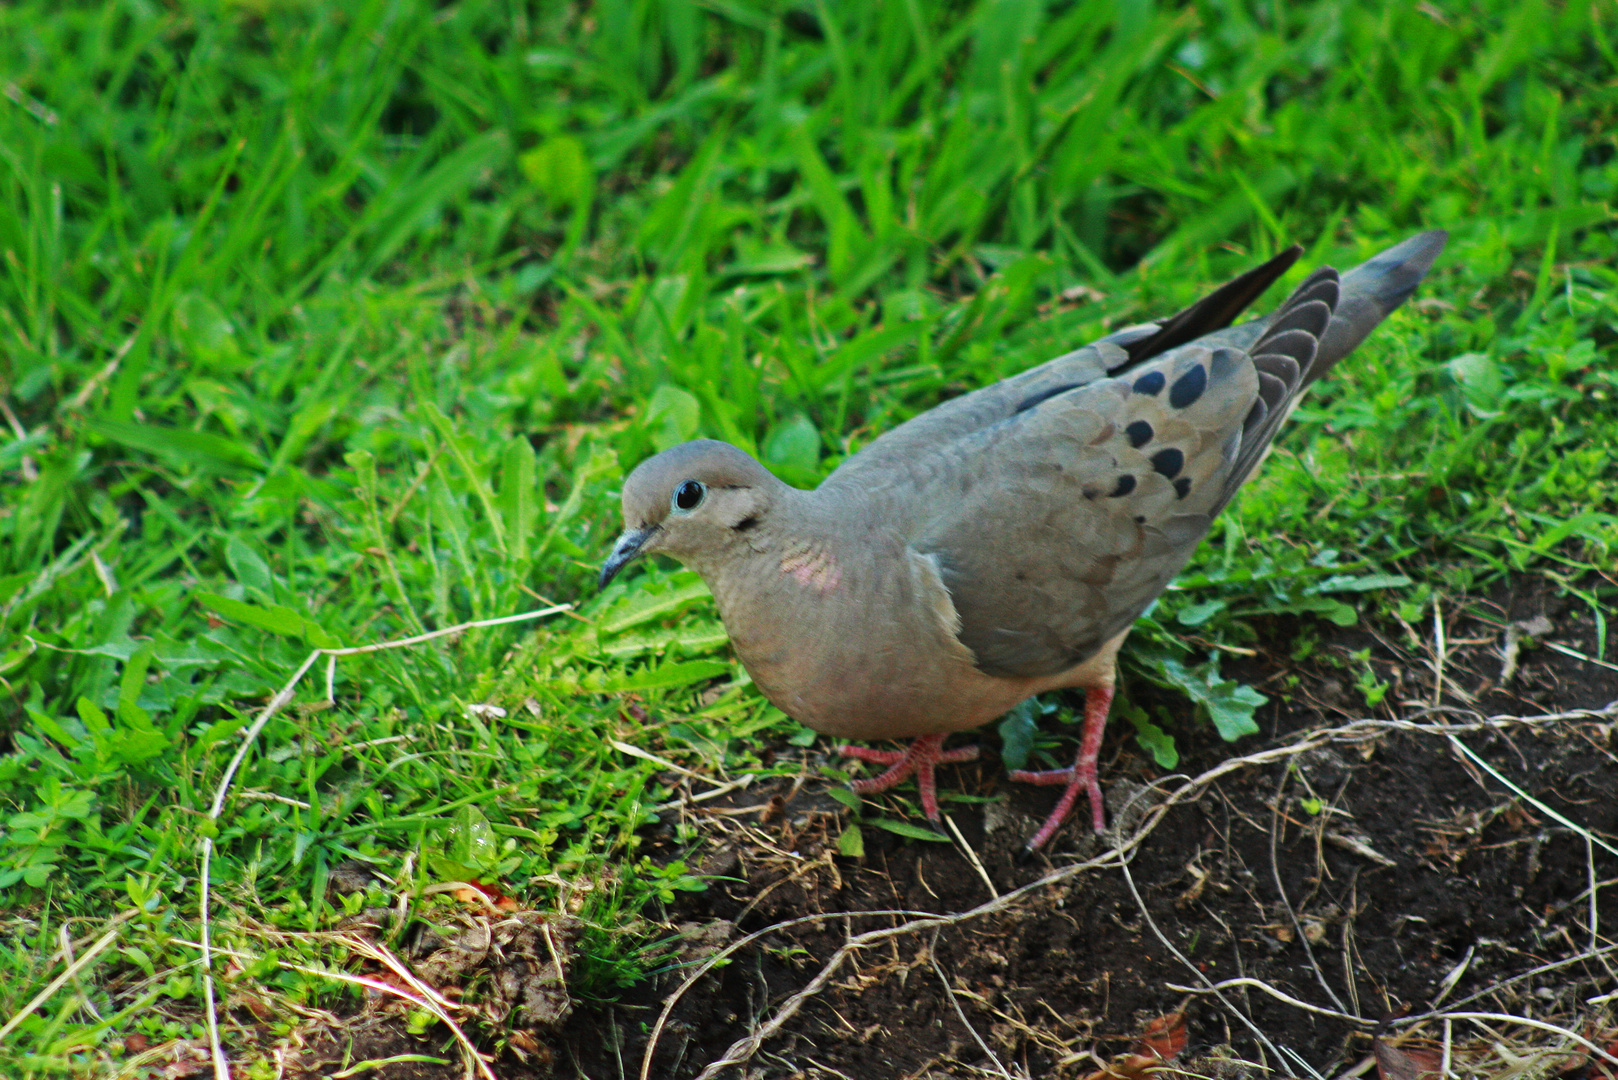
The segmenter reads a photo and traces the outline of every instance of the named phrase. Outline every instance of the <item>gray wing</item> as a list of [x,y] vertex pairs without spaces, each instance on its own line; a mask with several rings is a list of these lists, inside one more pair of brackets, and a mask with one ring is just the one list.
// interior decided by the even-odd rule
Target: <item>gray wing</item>
[[1411,237],[1340,278],[1329,266],[1313,272],[1273,316],[1180,343],[1196,325],[1181,315],[1154,329],[1161,352],[1129,363],[1112,375],[1046,398],[953,442],[934,467],[944,481],[926,499],[935,514],[917,533],[916,550],[936,555],[961,621],[961,639],[988,674],[1028,677],[1056,674],[1081,662],[1136,620],[1186,563],[1216,516],[1256,467],[1300,392],[1350,351],[1412,292],[1443,247],[1444,232]]
[[[987,429],[1056,396],[1094,384],[1175,347],[1225,328],[1295,262],[1302,250],[1295,246],[1231,281],[1172,318],[1125,329],[1004,380],[950,400],[883,434],[836,470],[821,486],[857,495],[861,488],[896,481],[921,488],[936,478],[938,448]],[[1229,330],[1252,344],[1268,320],[1261,320]]]
[[[1330,314],[1317,299],[1305,313],[1314,317],[1315,333],[1289,326],[1282,341],[1262,340],[1267,353],[1259,358],[1233,348],[1186,344],[1126,374],[1059,395],[951,446],[943,472],[951,481],[928,492],[937,514],[919,528],[912,547],[937,559],[961,623],[960,640],[972,650],[979,669],[1001,676],[1035,677],[1054,674],[1078,664],[1131,624],[1182,568],[1267,435],[1269,417],[1282,411]],[[1265,371],[1272,366],[1291,371],[1290,385]]]
[[1290,265],[1297,251],[1283,254],[1171,319],[1122,333],[940,407],[882,437],[827,480],[827,485],[902,487],[912,510],[912,548],[937,558],[961,622],[960,637],[989,674],[1028,677],[1056,674],[1078,664],[1131,624],[1182,568],[1218,513],[1253,471],[1302,389],[1338,361],[1410,294],[1443,246],[1445,234],[1430,231],[1382,253],[1342,278],[1326,267],[1309,276],[1273,316],[1230,328],[1233,316]]

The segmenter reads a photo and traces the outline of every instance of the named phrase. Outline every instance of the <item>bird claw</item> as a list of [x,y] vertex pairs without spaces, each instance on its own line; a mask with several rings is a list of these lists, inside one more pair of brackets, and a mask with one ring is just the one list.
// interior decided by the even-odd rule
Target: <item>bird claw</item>
[[858,794],[870,794],[890,789],[914,774],[919,788],[922,808],[927,819],[934,828],[941,831],[941,816],[937,802],[935,772],[936,765],[976,760],[980,749],[974,745],[946,751],[942,749],[944,734],[918,737],[904,751],[889,751],[849,745],[838,747],[838,754],[890,767],[877,777],[857,779],[850,782],[850,788]]
[[1031,853],[1043,846],[1059,829],[1069,815],[1081,790],[1088,792],[1095,832],[1104,834],[1106,826],[1104,803],[1097,775],[1099,753],[1104,727],[1113,697],[1113,687],[1109,681],[1085,689],[1085,719],[1080,748],[1075,764],[1069,768],[1039,771],[1018,770],[1011,773],[1011,779],[1041,785],[1065,784],[1065,789],[1052,812],[1027,843],[1025,850]]
[[1019,867],[1026,866],[1034,860],[1039,853],[1039,849],[1027,843],[1012,855],[1012,865]]
[[[1054,774],[1066,773],[1066,788],[1054,809],[1024,847],[1029,855],[1043,846],[1060,828],[1070,814],[1081,790],[1088,793],[1092,811],[1093,826],[1097,835],[1105,832],[1105,813],[1102,792],[1094,769],[1073,768],[1039,773],[1024,773],[1030,783],[1051,784],[1063,782],[1062,778],[1048,779]],[[1025,779],[1014,774],[1013,779]]]

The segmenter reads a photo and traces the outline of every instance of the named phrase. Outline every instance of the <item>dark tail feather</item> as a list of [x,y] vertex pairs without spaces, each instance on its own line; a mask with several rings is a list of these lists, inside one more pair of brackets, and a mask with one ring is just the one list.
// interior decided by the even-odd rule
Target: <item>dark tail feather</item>
[[[1355,348],[1391,312],[1407,299],[1444,247],[1448,233],[1438,229],[1418,235],[1383,252],[1340,277],[1330,267],[1322,267],[1309,276],[1273,316],[1250,323],[1227,336],[1232,343],[1251,352],[1259,377],[1259,395],[1244,425],[1221,498],[1209,515],[1217,514],[1260,462],[1304,389]],[[1237,335],[1244,330],[1258,335],[1251,345],[1241,342]]]
[[1150,358],[1229,326],[1237,316],[1286,272],[1302,253],[1302,246],[1294,245],[1263,264],[1230,281],[1188,308],[1159,324],[1159,329],[1149,336],[1125,345],[1131,363]]
[[1443,229],[1421,233],[1379,254],[1343,275],[1340,284],[1340,297],[1330,322],[1320,339],[1316,360],[1309,373],[1310,380],[1317,378],[1350,352],[1389,314],[1408,298],[1445,246],[1448,234]]

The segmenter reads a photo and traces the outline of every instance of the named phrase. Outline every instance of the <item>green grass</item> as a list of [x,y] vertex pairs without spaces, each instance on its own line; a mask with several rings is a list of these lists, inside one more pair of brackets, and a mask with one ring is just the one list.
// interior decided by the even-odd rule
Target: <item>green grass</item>
[[[1599,0],[1375,7],[1338,0],[1268,5],[1023,2],[780,5],[763,0],[605,0],[587,5],[242,2],[0,6],[0,540],[0,896],[0,1023],[20,1017],[4,1051],[7,1072],[96,1075],[123,1059],[125,1036],[196,1037],[202,1013],[196,949],[201,842],[211,837],[215,939],[261,958],[248,972],[277,1003],[336,1005],[349,990],[279,963],[328,955],[271,951],[248,927],[329,928],[347,901],[327,899],[327,877],[345,859],[368,861],[405,891],[476,872],[541,909],[578,894],[591,925],[578,990],[608,996],[636,973],[654,904],[697,881],[640,859],[635,832],[664,797],[655,766],[611,748],[614,737],[704,771],[762,770],[761,752],[800,732],[751,690],[691,576],[652,566],[593,597],[622,473],[648,452],[699,433],[733,440],[804,485],[900,419],[1130,321],[1166,312],[1294,239],[1317,261],[1347,265],[1424,226],[1450,228],[1452,243],[1419,295],[1310,398],[1266,466],[1138,637],[1129,671],[1227,702],[1240,696],[1182,636],[1241,644],[1263,611],[1420,618],[1432,601],[1527,571],[1548,577],[1607,622],[1618,537],[1617,26]],[[245,728],[314,646],[364,644],[544,606],[578,600],[583,616],[486,629],[337,662],[331,708],[321,664],[256,737],[217,823],[206,813]],[[36,1009],[22,1008],[62,970],[61,941],[84,950],[110,928],[114,941]]]

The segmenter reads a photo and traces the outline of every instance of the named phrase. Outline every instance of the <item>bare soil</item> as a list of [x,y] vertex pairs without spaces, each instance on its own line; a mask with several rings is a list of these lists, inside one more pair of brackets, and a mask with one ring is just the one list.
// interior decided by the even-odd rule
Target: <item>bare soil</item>
[[[1106,1060],[1132,1050],[1153,1021],[1183,1009],[1188,1043],[1178,1061],[1207,1075],[1338,1075],[1369,1058],[1373,1037],[1427,1011],[1510,1014],[1607,1037],[1618,973],[1618,671],[1550,648],[1597,656],[1593,617],[1533,585],[1445,609],[1445,640],[1336,630],[1303,666],[1286,659],[1299,627],[1279,621],[1266,628],[1277,646],[1226,668],[1271,697],[1259,713],[1265,734],[1231,747],[1200,723],[1176,730],[1183,776],[1162,776],[1122,722],[1110,730],[1102,763],[1114,832],[1102,838],[1072,824],[1034,861],[1018,862],[1021,845],[1053,803],[1056,790],[1007,783],[988,731],[981,762],[941,771],[941,787],[973,797],[944,804],[965,845],[905,839],[872,824],[876,817],[904,818],[901,802],[866,808],[862,859],[836,854],[849,816],[808,761],[799,783],[743,789],[685,812],[701,839],[677,843],[673,816],[652,833],[653,850],[716,875],[707,892],[685,896],[665,914],[687,940],[665,969],[612,1005],[579,1005],[559,1028],[536,1032],[527,1052],[508,1047],[490,1063],[498,1077],[635,1077],[656,1030],[648,1077],[1094,1077]],[[1367,647],[1377,675],[1392,687],[1377,709],[1368,709],[1344,659]],[[1539,642],[1526,642],[1513,678],[1501,687],[1505,630],[1539,617]],[[398,1028],[376,1028],[377,1052],[349,1040],[346,1061],[403,1054]],[[463,1076],[462,1068],[416,1062],[374,1068],[372,1077]],[[1566,1047],[1554,1032],[1492,1022],[1493,1038]],[[311,1046],[285,1075],[324,1075],[343,1067]],[[704,1073],[738,1043],[774,1024],[742,1064]],[[1597,1075],[1566,1053],[1538,1075]],[[717,948],[778,924],[699,976]],[[456,1057],[441,1033],[415,1040],[416,1052]],[[1451,1020],[1458,1047],[1481,1031],[1465,1018]],[[870,938],[826,974],[827,963],[860,934]]]

